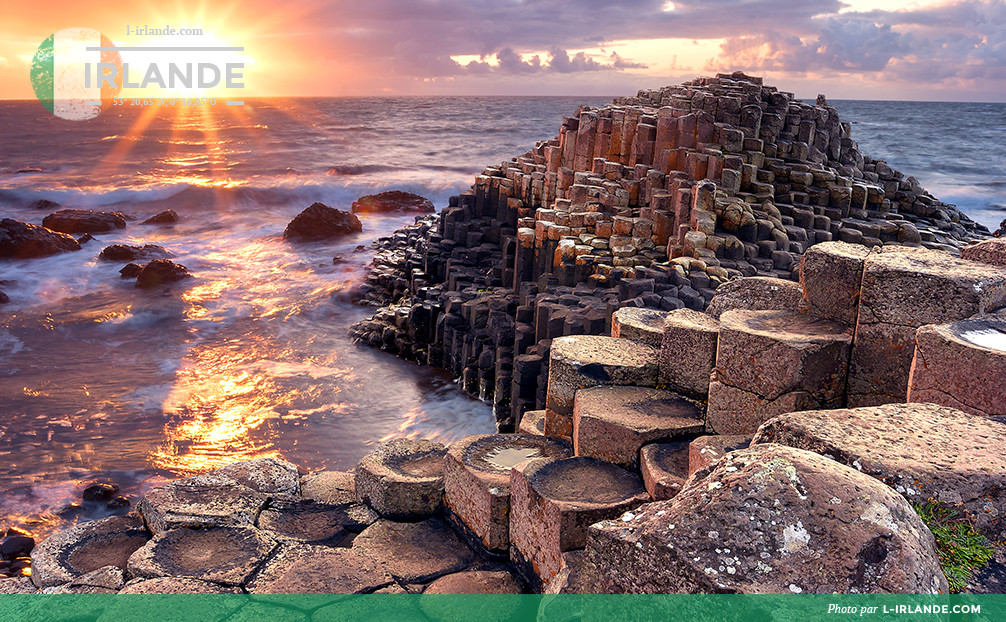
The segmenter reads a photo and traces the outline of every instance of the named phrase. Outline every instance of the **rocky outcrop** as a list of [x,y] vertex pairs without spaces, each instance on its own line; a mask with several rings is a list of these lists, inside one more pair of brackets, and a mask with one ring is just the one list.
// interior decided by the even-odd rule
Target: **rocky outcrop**
[[[440,214],[426,217],[376,244],[379,252],[359,300],[382,308],[350,331],[356,340],[408,359],[448,369],[468,392],[493,403],[499,431],[517,430],[524,412],[545,409],[551,350],[559,337],[612,334],[612,313],[622,308],[707,310],[717,315],[727,309],[804,310],[803,289],[796,282],[803,253],[821,242],[840,241],[865,250],[912,245],[959,255],[960,248],[985,238],[988,232],[952,206],[935,199],[913,179],[862,153],[851,135],[852,128],[826,100],[804,103],[752,76],[723,74],[616,100],[600,108],[582,107],[563,121],[557,137],[539,142],[532,151],[482,171],[470,190],[452,199]],[[700,397],[707,392],[699,379],[688,383]],[[856,301],[846,298],[838,309],[850,313]],[[639,327],[619,320],[616,334]],[[735,283],[740,277],[758,277],[757,281]]]
[[387,213],[406,212],[429,213],[436,211],[433,204],[429,199],[412,193],[395,190],[382,192],[374,195],[366,195],[353,202],[351,210],[354,214],[361,213]]
[[936,404],[889,404],[884,406],[834,410],[809,411],[786,414],[766,422],[755,435],[752,444],[779,443],[819,453],[882,481],[914,503],[932,499],[967,510],[978,529],[997,542],[1006,531],[1006,462],[1000,445],[1006,431],[1006,425]]
[[122,213],[114,212],[105,212],[75,209],[64,209],[55,212],[45,217],[42,223],[46,228],[65,233],[97,233],[126,228],[126,220]]
[[192,276],[185,267],[165,259],[154,259],[145,265],[137,274],[136,287],[147,289],[157,288],[188,279]]
[[27,205],[28,209],[39,210],[45,210],[49,211],[57,209],[61,206],[58,202],[46,199],[39,199]]
[[355,473],[355,490],[360,501],[369,505],[382,515],[400,518],[415,518],[434,515],[441,507],[444,487],[443,476],[443,464],[446,448],[441,444],[427,440],[395,439],[371,451],[358,463]]
[[147,244],[142,246],[122,244],[114,244],[103,249],[98,258],[109,261],[122,261],[129,262],[147,260],[158,258],[164,258],[172,256],[168,251],[159,245]]
[[180,220],[178,214],[174,211],[169,209],[158,213],[139,223],[145,225],[169,225],[177,223]]
[[592,593],[945,593],[948,585],[941,571],[933,537],[905,499],[876,480],[849,467],[807,451],[769,444],[731,453],[711,467],[697,472],[673,500],[652,503],[591,527],[586,545],[585,586]]
[[357,217],[351,213],[339,210],[320,203],[316,202],[301,212],[289,223],[284,232],[284,238],[292,240],[311,241],[322,240],[345,235],[362,231],[362,225]]
[[73,237],[62,233],[58,233],[41,226],[21,222],[5,217],[0,223],[0,258],[30,258],[47,256],[69,251],[80,250],[81,246]]

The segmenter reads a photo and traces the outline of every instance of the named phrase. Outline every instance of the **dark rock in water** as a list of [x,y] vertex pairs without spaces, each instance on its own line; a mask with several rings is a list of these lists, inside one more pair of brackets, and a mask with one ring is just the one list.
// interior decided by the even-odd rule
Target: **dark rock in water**
[[40,168],[34,167],[26,167],[18,170],[15,174],[21,174],[40,173],[44,171]]
[[161,212],[141,222],[141,224],[147,225],[156,224],[176,224],[179,220],[177,213],[170,209]]
[[110,261],[130,261],[157,258],[171,257],[171,255],[168,251],[159,245],[147,244],[142,246],[119,244],[114,244],[103,249],[98,258]]
[[288,239],[319,240],[362,231],[362,225],[358,218],[351,213],[332,208],[321,203],[316,202],[296,216],[289,224],[284,233],[284,237]]
[[379,213],[402,212],[413,212],[430,213],[435,211],[433,203],[429,200],[419,195],[402,191],[394,190],[384,192],[374,195],[363,196],[353,203],[351,208],[353,213]]
[[120,516],[128,514],[131,504],[127,498],[122,496],[116,496],[105,503],[105,507],[111,515]]
[[364,252],[366,250],[366,246],[364,245],[357,245],[359,246],[355,247],[353,252],[356,253]]
[[95,238],[89,233],[84,234],[84,235],[77,239],[78,244],[83,245],[88,242],[95,241]]
[[185,267],[165,259],[155,259],[146,264],[137,276],[137,281],[136,286],[142,288],[153,288],[183,280],[192,276]]
[[998,230],[992,233],[993,237],[1001,237],[1006,236],[1006,218],[1000,224],[1000,226]]
[[143,271],[143,266],[135,263],[129,263],[120,270],[121,278],[135,278]]
[[69,251],[81,250],[80,244],[69,235],[55,232],[45,227],[21,222],[6,217],[0,223],[0,258],[27,258],[47,256]]
[[83,509],[79,503],[70,503],[54,513],[58,516],[68,520],[73,520],[80,515]]
[[126,220],[123,214],[116,212],[98,212],[89,210],[65,209],[53,213],[43,219],[43,225],[53,230],[68,233],[85,233],[102,232],[125,228]]
[[31,552],[35,545],[34,539],[26,536],[15,535],[6,537],[0,544],[0,557],[6,560],[13,560],[19,558],[28,556]]
[[40,199],[33,202],[28,205],[28,209],[51,210],[57,209],[62,206],[57,202],[46,199]]
[[106,502],[113,498],[120,489],[117,485],[110,483],[96,483],[85,488],[82,494],[82,499],[86,502]]
[[0,304],[5,304],[10,302],[10,300],[9,296],[5,293],[1,291],[0,292]]

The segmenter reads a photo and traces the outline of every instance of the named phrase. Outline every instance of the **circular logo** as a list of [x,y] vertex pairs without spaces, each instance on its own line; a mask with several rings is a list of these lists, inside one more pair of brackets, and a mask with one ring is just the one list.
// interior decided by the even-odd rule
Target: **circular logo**
[[107,103],[119,93],[123,72],[121,56],[109,39],[97,30],[85,28],[70,28],[53,33],[42,42],[34,55],[30,75],[32,86],[37,98],[48,111],[61,118],[71,120],[84,120],[93,118],[101,114],[103,102]]

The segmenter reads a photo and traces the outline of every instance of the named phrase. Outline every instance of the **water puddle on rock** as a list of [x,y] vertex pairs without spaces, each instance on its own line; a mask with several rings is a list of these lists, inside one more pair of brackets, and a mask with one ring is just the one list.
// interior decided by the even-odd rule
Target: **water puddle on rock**
[[508,470],[524,461],[541,456],[541,452],[537,448],[504,447],[494,449],[486,454],[484,458],[485,462],[495,468]]
[[999,351],[1006,352],[1006,331],[994,328],[984,328],[962,332],[961,338],[973,344],[983,347]]

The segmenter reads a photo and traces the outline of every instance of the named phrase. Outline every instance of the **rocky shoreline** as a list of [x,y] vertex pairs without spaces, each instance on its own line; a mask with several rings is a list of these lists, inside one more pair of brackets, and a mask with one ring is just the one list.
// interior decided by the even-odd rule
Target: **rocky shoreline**
[[[377,242],[381,251],[358,299],[381,308],[352,331],[361,342],[456,374],[465,390],[494,404],[500,434],[469,436],[450,445],[401,438],[376,448],[350,473],[301,474],[293,464],[270,458],[235,464],[148,491],[133,514],[80,524],[34,547],[31,579],[0,580],[0,591],[67,593],[870,593],[1002,592],[1006,530],[1006,401],[1006,244],[884,163],[864,156],[823,96],[811,106],[741,73],[645,92],[564,120],[559,137],[484,173],[446,209]],[[966,582],[949,572],[946,547],[922,516],[926,504],[948,509],[991,551]]]

